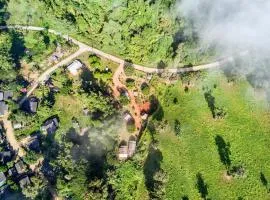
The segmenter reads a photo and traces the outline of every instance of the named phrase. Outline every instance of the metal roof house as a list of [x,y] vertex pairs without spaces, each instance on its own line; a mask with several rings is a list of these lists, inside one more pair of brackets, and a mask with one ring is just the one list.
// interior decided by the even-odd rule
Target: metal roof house
[[25,165],[24,164],[21,160],[19,161],[15,164],[15,168],[18,174],[23,173],[25,170]]
[[41,130],[47,132],[47,134],[51,134],[55,133],[57,129],[59,126],[59,122],[57,118],[55,116],[54,118],[46,120],[41,128]]
[[126,145],[122,145],[124,146],[120,146],[118,155],[118,159],[121,160],[126,160],[128,157],[128,146]]
[[79,70],[83,67],[83,65],[79,60],[75,60],[69,65],[68,65],[67,69],[71,74],[75,76],[77,75]]
[[25,188],[28,184],[29,186],[31,182],[30,181],[30,180],[28,176],[26,176],[22,178],[19,182],[21,188]]
[[13,92],[11,91],[0,91],[0,101],[11,99],[13,96]]
[[2,172],[0,172],[0,187],[2,187],[6,182],[6,177],[4,173]]
[[129,157],[133,156],[136,150],[136,141],[134,140],[129,140],[128,145],[128,155]]
[[37,111],[39,100],[37,97],[31,97],[23,104],[23,108],[25,111],[33,114],[37,112]]
[[8,106],[4,101],[0,101],[0,117],[5,115],[8,110]]

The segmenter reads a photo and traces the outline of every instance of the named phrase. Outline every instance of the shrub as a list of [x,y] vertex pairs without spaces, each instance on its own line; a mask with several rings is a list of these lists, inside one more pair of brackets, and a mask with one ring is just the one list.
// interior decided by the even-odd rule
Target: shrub
[[127,76],[132,76],[133,75],[135,71],[133,67],[131,65],[127,65],[124,67],[124,71]]
[[141,89],[141,90],[144,95],[148,95],[150,91],[150,88],[148,84],[144,82],[143,84],[142,82]]

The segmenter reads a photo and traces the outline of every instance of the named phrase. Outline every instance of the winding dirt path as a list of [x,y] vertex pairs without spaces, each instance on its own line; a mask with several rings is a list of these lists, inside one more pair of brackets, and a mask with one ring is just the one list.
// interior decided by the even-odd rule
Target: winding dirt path
[[125,62],[123,61],[119,66],[115,73],[114,72],[113,81],[113,89],[114,95],[115,97],[119,97],[120,93],[119,94],[118,88],[122,88],[126,90],[128,93],[130,99],[130,103],[134,113],[133,118],[134,118],[136,130],[139,131],[141,128],[142,120],[140,116],[140,110],[139,106],[136,101],[136,99],[132,91],[131,91],[120,81],[120,77],[122,77],[125,81],[126,77],[124,70]]
[[2,119],[4,127],[6,131],[6,136],[7,140],[15,151],[18,152],[18,156],[23,157],[25,154],[25,152],[18,141],[16,140],[14,132],[11,121],[9,120],[8,119],[8,115],[9,114],[5,115]]
[[[146,73],[163,73],[161,72],[177,73],[192,72],[197,71],[214,68],[219,67],[234,60],[234,57],[230,56],[230,57],[225,58],[218,61],[207,64],[184,68],[175,67],[175,68],[164,69],[160,69],[148,67],[136,64],[132,64],[135,69]],[[125,60],[94,48],[77,40],[73,38],[51,29],[48,29],[48,32],[53,34],[58,35],[65,39],[70,41],[77,45],[81,48],[85,49],[88,51],[110,60],[120,64],[126,61],[123,61]],[[13,25],[9,25],[7,26],[0,26],[0,30],[9,29],[17,29],[24,30],[37,31],[41,31],[46,30],[46,28],[40,27],[31,26]],[[247,54],[247,50],[246,52],[242,52],[238,55],[242,56]]]

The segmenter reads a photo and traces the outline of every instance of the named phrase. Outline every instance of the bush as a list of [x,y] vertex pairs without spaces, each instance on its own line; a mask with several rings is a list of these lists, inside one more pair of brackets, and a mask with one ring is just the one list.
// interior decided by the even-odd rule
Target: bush
[[142,83],[141,88],[141,90],[144,95],[148,95],[150,91],[150,88],[148,84],[146,83]]
[[130,133],[133,133],[136,129],[134,121],[132,121],[126,124],[128,125],[125,127],[127,127],[127,131]]
[[93,54],[91,55],[90,55],[88,59],[89,63],[92,67],[100,68],[101,66],[101,59],[97,56]]
[[128,88],[132,88],[135,87],[135,80],[133,79],[130,78],[126,79],[126,85]]
[[135,70],[131,65],[127,65],[124,67],[124,71],[127,76],[132,76],[134,74]]
[[128,105],[130,101],[129,100],[127,96],[123,95],[121,95],[119,100],[122,105]]
[[181,132],[181,126],[180,121],[176,119],[174,122],[174,132],[176,136],[179,136]]

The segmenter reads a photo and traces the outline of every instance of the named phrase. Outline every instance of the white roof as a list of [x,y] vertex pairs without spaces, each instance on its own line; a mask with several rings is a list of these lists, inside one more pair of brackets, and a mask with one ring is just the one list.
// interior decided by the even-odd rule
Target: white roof
[[72,75],[77,75],[79,69],[82,68],[83,64],[78,60],[74,60],[67,68]]

